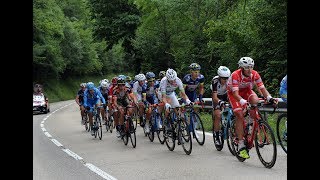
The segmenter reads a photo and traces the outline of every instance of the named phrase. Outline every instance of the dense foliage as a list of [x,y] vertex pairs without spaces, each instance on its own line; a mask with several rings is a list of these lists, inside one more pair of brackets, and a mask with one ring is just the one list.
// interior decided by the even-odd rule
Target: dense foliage
[[133,73],[153,71],[157,74],[161,70],[165,70],[169,67],[176,69],[179,77],[183,77],[188,71],[188,66],[193,62],[199,63],[202,67],[201,73],[206,76],[206,97],[209,96],[209,85],[212,77],[216,75],[217,68],[221,65],[228,66],[232,72],[237,69],[237,61],[243,56],[251,56],[255,61],[255,68],[261,75],[270,93],[274,96],[278,96],[279,83],[287,72],[287,0],[167,0],[33,0],[33,67],[34,81],[44,82],[48,79],[63,79],[74,76],[80,76]]

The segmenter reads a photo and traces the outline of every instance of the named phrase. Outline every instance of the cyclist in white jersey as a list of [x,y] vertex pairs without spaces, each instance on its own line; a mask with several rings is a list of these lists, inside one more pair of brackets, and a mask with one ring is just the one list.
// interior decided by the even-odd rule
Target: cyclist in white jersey
[[165,102],[165,110],[166,108],[165,115],[165,122],[168,123],[166,119],[167,119],[169,113],[169,109],[170,107],[174,108],[180,105],[179,104],[179,103],[175,93],[176,88],[179,88],[180,92],[180,96],[184,99],[187,105],[191,103],[191,102],[185,93],[181,79],[177,77],[177,75],[176,71],[172,69],[168,69],[166,72],[166,76],[163,78],[162,79],[160,83],[160,89],[162,96],[162,100],[164,104]]

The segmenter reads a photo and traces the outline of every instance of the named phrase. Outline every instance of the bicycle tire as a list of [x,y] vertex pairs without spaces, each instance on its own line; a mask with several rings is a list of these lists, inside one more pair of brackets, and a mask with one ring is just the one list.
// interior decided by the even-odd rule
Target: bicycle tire
[[[235,156],[234,151],[233,152],[231,145],[232,147],[231,142],[230,134],[231,132],[230,124],[227,124],[227,126],[226,133],[227,131],[226,139],[228,148],[230,152],[233,156]],[[234,121],[234,120],[235,119],[231,120]]]
[[97,124],[96,129],[97,133],[100,140],[102,139],[102,125],[100,116],[99,115],[96,119],[96,126]]
[[136,130],[138,122],[139,116],[138,115],[137,108],[134,108],[133,112],[132,119],[134,125],[134,129]]
[[167,148],[171,151],[173,151],[175,148],[175,140],[174,133],[171,121],[170,119],[167,120],[169,121],[168,126],[173,130],[169,131],[168,131],[166,126],[164,126],[164,138]]
[[[196,117],[198,123],[196,123],[200,126],[198,126],[202,134],[198,136],[200,137],[198,139],[195,135],[196,140],[198,143],[198,144],[202,146],[205,142],[205,131],[203,127],[203,123],[199,115],[197,114],[199,113],[193,112],[194,117]],[[202,135],[202,141],[200,138]],[[195,131],[194,127],[193,130],[193,131]],[[196,132],[194,132],[192,132],[194,133]],[[193,125],[192,126],[193,128]]]
[[[164,137],[163,128],[159,129],[161,128],[158,128],[157,133],[158,138],[160,143],[163,144],[164,144],[165,140]],[[162,128],[164,126],[163,123],[163,119],[160,114],[159,117],[160,119],[159,120],[162,124]]]
[[[188,124],[184,121],[186,120],[180,120],[178,127],[178,142],[179,140],[181,144],[185,153],[188,155],[190,155],[192,151],[192,138],[189,130],[188,129]],[[189,144],[189,146],[188,148],[186,144]]]
[[94,130],[94,136],[96,139],[98,131],[97,129],[97,125],[96,116],[93,124]]
[[229,137],[231,144],[231,148],[233,152],[232,154],[234,154],[239,161],[242,162],[246,160],[246,159],[239,156],[238,141],[238,140],[235,129],[235,121],[234,121],[230,124],[232,124],[230,128],[230,132],[232,132],[228,135],[230,135]]
[[132,119],[129,120],[130,124],[129,129],[129,133],[128,133],[130,137],[131,143],[134,149],[136,146],[136,131],[134,129],[134,124],[132,120]]
[[[272,129],[269,124],[265,121],[263,120],[259,120],[258,124],[258,128],[254,131],[256,131],[254,142],[255,140],[255,145],[258,156],[261,162],[265,167],[270,169],[271,168],[273,167],[276,161],[277,155],[277,147],[275,137]],[[273,147],[271,148],[273,152],[271,160],[268,162],[266,161],[264,157],[262,157],[262,153],[259,151],[262,149],[267,149],[266,148],[266,146],[270,147],[267,145],[272,145]],[[262,138],[257,137],[262,134],[263,134],[265,135],[263,136],[268,138],[263,138],[269,140],[267,143],[263,143],[266,144],[261,149],[261,145],[260,147],[259,144],[258,140]],[[269,133],[266,133],[269,135],[267,136],[266,137],[265,129],[267,129]],[[272,140],[271,144],[270,141],[271,140]],[[260,133],[259,131],[260,128]],[[261,133],[262,132],[264,133]]]
[[281,136],[284,134],[282,134],[283,132],[279,129],[283,129],[281,127],[283,126],[281,122],[283,122],[285,120],[286,123],[287,121],[287,115],[286,113],[284,114],[280,114],[282,115],[278,116],[276,127],[277,138],[279,143],[280,143],[280,145],[286,154],[287,152],[287,142],[283,141]]

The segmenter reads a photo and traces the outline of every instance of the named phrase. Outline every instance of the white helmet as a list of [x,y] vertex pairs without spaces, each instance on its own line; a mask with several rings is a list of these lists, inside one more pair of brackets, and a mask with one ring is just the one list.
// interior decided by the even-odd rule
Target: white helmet
[[177,78],[177,74],[175,70],[171,69],[168,69],[166,72],[166,78],[169,80],[175,80]]
[[102,82],[104,81],[108,83],[109,85],[109,80],[107,79],[103,79]]
[[231,72],[230,71],[226,66],[220,66],[217,71],[217,72],[220,78],[221,77],[230,77]]
[[109,83],[106,81],[102,81],[100,85],[102,86],[100,87],[107,88],[109,87]]
[[146,80],[146,78],[144,74],[139,74],[135,76],[135,79],[138,81],[142,81]]
[[254,60],[250,57],[242,57],[241,59],[240,57],[239,63],[238,61],[239,67],[243,67],[254,66]]

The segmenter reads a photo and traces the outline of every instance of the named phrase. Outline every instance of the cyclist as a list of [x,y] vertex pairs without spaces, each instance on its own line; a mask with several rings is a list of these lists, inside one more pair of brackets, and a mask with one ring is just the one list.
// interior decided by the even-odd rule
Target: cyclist
[[[160,83],[162,79],[162,78],[166,76],[166,71],[160,71],[159,74],[159,79],[157,80],[160,86]],[[160,89],[157,93],[158,100],[161,102],[162,102],[162,95]],[[162,112],[163,107],[160,107],[160,109]],[[161,111],[160,113],[161,115]]]
[[103,79],[101,82],[99,87],[98,88],[100,92],[104,98],[106,102],[103,106],[104,107],[99,110],[101,110],[101,114],[103,118],[104,122],[103,120],[103,124],[107,123],[106,122],[106,117],[104,116],[106,109],[106,108],[108,101],[109,89],[109,85],[110,85],[108,80],[107,79]]
[[[254,64],[254,60],[250,57],[241,57],[239,61],[238,60],[239,69],[233,72],[228,80],[227,89],[227,94],[235,116],[236,116],[236,124],[235,122],[236,131],[239,141],[238,147],[240,152],[239,156],[246,159],[250,158],[247,152],[246,147],[244,143],[244,137],[243,139],[244,132],[243,121],[244,123],[243,107],[249,102],[252,106],[256,106],[259,100],[257,95],[252,89],[255,83],[269,103],[277,103],[277,100],[273,98],[269,93],[265,87],[261,78],[257,71],[253,70]],[[255,114],[250,115],[255,117]]]
[[[102,95],[99,90],[95,87],[93,82],[88,82],[86,85],[87,88],[84,93],[83,102],[84,107],[86,108],[89,116],[89,123],[91,127],[91,135],[94,135],[93,124],[93,110],[94,106],[99,107],[101,107],[101,101],[102,103],[102,104],[106,104],[104,97]],[[102,117],[104,117],[104,113],[105,112],[101,111],[102,115]]]
[[[185,75],[182,81],[184,86],[186,95],[187,95],[191,102],[195,102],[195,101],[197,98],[197,89],[199,86],[199,100],[200,102],[204,101],[202,99],[204,92],[204,83],[205,79],[203,75],[201,73],[200,75],[201,66],[197,63],[193,63],[189,65],[190,74]],[[197,133],[197,131],[194,131],[196,136],[199,137]],[[191,131],[191,123],[189,126],[189,127]],[[194,125],[194,128],[196,128],[196,125]]]
[[143,117],[145,105],[144,104],[142,101],[143,93],[146,93],[146,86],[147,88],[146,82],[146,78],[144,74],[139,74],[135,76],[135,78],[137,81],[133,84],[133,88],[132,91],[134,95],[134,103],[139,106],[140,126],[143,127],[144,127],[144,122]]
[[[149,126],[149,122],[151,117],[151,113],[152,111],[151,107],[148,107],[148,104],[157,104],[158,102],[157,96],[156,95],[159,87],[159,83],[155,83],[157,82],[155,79],[155,74],[152,72],[147,72],[146,75],[147,82],[146,93],[146,97],[143,97],[143,99],[145,99],[144,103],[147,108],[146,113],[146,122],[145,129],[147,133],[150,131]],[[160,121],[155,122],[157,123],[158,128],[162,128],[162,126],[160,123]]]
[[170,107],[174,108],[179,106],[179,102],[176,96],[175,91],[178,87],[179,88],[181,97],[182,97],[185,101],[188,106],[191,102],[188,97],[185,93],[181,79],[177,77],[177,74],[175,70],[169,68],[166,72],[166,76],[163,78],[162,79],[160,83],[160,89],[162,96],[162,100],[165,105],[165,118],[164,118],[166,123],[164,123],[167,127],[169,123],[167,120],[169,113],[169,109]]
[[282,80],[280,84],[280,88],[279,92],[280,96],[285,103],[287,103],[287,74]]
[[214,119],[213,124],[214,129],[213,130],[213,136],[216,140],[215,145],[219,146],[221,145],[220,138],[222,135],[222,133],[220,129],[221,109],[228,100],[227,93],[227,81],[230,76],[231,73],[229,69],[225,66],[220,66],[217,71],[218,76],[214,76],[212,80],[210,88],[211,88],[212,92],[212,98],[213,114],[212,112],[213,118],[211,119]]
[[80,89],[79,89],[75,99],[76,102],[79,106],[81,114],[82,119],[81,124],[83,125],[85,122],[84,115],[85,117],[85,109],[83,105],[83,99],[84,93],[86,89],[86,83],[81,83],[80,85]]
[[[117,111],[115,112],[115,116],[119,117],[117,119],[118,121],[116,127],[116,132],[117,137],[121,137],[123,135],[124,131],[124,108],[129,105],[131,99],[129,93],[130,95],[130,90],[124,85],[126,84],[125,79],[123,76],[118,77],[117,81],[117,85],[113,90],[113,94],[112,101],[114,106]],[[132,114],[132,110],[133,109],[129,108],[127,113],[130,115]]]

